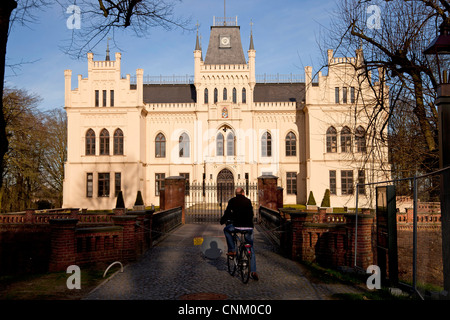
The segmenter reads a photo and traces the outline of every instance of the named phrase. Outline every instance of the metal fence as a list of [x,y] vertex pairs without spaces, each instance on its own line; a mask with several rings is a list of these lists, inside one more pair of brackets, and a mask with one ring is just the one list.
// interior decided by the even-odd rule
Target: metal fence
[[186,186],[185,201],[186,210],[185,215],[186,219],[186,223],[219,223],[220,218],[225,210],[229,200],[235,195],[235,190],[238,186],[244,189],[246,197],[248,197],[252,202],[255,213],[256,213],[258,208],[257,183],[249,183],[237,184],[228,182],[226,183],[192,183]]
[[[395,187],[395,224],[396,248],[398,259],[397,267],[398,284],[418,294],[423,300],[425,296],[432,295],[443,291],[444,285],[442,246],[441,197],[440,179],[442,174],[450,172],[450,167],[423,175],[374,183],[357,184],[356,191],[356,203],[355,210],[356,214],[354,267],[361,269],[358,265],[357,236],[359,187],[365,186],[371,188],[390,185]],[[380,245],[377,233],[377,219],[374,219],[372,239],[372,246],[374,254],[374,264],[377,265],[385,262],[380,255]],[[371,209],[376,216],[376,203]]]

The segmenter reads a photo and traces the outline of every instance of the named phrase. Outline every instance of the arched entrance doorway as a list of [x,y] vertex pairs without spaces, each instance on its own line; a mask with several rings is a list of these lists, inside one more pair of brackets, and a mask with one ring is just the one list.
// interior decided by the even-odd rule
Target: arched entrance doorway
[[218,203],[222,205],[222,204],[226,205],[230,199],[234,196],[234,177],[233,173],[229,170],[228,169],[224,169],[219,172],[219,173],[217,177],[217,195]]

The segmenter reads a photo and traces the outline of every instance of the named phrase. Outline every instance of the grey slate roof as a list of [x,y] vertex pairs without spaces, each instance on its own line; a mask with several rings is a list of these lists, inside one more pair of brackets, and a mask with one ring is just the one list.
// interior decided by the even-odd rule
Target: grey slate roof
[[254,91],[254,102],[295,102],[300,103],[305,100],[305,83],[270,83],[266,84],[262,83],[256,83]]
[[165,85],[153,84],[143,84],[143,97],[144,103],[196,103],[196,92],[194,84],[169,84]]
[[[246,60],[243,51],[240,33],[240,26],[212,26],[211,28],[209,44],[208,47],[204,62],[206,64],[246,64]],[[219,48],[219,40],[221,35],[230,36],[231,40],[231,48]]]
[[[161,85],[157,84],[143,84],[143,95],[144,103],[196,103],[196,92],[194,84],[165,84]],[[254,97],[254,102],[294,102],[301,103],[305,98],[305,83],[268,83],[270,84],[259,83],[255,84]]]

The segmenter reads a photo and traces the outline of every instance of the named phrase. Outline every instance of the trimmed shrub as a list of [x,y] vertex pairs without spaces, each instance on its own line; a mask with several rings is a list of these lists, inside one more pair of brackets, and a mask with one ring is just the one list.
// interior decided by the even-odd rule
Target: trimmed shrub
[[136,206],[140,205],[144,205],[143,199],[142,196],[141,191],[138,191],[137,194],[136,200],[134,205]]
[[117,197],[116,204],[116,209],[121,209],[125,208],[124,200],[122,191],[120,191]]
[[307,205],[316,205],[316,202],[312,191],[311,190],[308,198]]
[[323,199],[322,200],[321,207],[331,207],[330,202],[330,190],[328,189],[326,189],[324,195]]

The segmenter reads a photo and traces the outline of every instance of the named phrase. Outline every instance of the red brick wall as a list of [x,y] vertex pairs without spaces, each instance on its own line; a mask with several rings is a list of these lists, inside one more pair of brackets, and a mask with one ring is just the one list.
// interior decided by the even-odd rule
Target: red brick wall
[[[417,242],[417,281],[420,283],[428,283],[442,287],[443,283],[442,243],[442,231],[439,224],[426,224],[418,223]],[[405,282],[412,282],[413,250],[413,233],[412,224],[398,224],[397,234],[398,238],[398,251],[399,261],[398,265],[399,273],[399,279]]]
[[94,230],[85,230],[81,229],[77,230],[76,239],[76,263],[81,265],[85,264],[89,264],[93,262],[111,262],[118,259],[121,255],[122,245],[122,230],[118,227],[106,227],[102,228],[91,228]]
[[51,237],[51,252],[49,264],[49,272],[64,270],[71,265],[76,264],[76,242],[75,231],[78,220],[76,219],[50,219]]
[[43,273],[48,271],[48,263],[50,255],[50,230],[49,225],[45,226],[16,224],[0,225],[0,275],[29,273]]
[[[5,274],[30,272],[63,271],[71,264],[81,265],[102,262],[110,263],[118,260],[124,262],[134,260],[147,249],[151,246],[150,230],[152,225],[151,221],[153,212],[136,212],[136,215],[127,215],[126,211],[113,214],[88,214],[77,209],[65,209],[52,212],[37,212],[33,210],[27,210],[26,212],[0,215],[0,274]],[[36,257],[40,257],[39,268],[36,268]]]
[[[319,210],[319,212],[290,212],[292,227],[292,258],[294,259],[313,262],[317,262],[323,265],[336,266],[354,266],[354,253],[355,215],[348,214],[342,215],[325,214]],[[358,215],[358,233],[357,264],[361,267],[366,268],[373,263],[373,250],[372,246],[373,226],[374,216],[369,214],[363,215]]]

